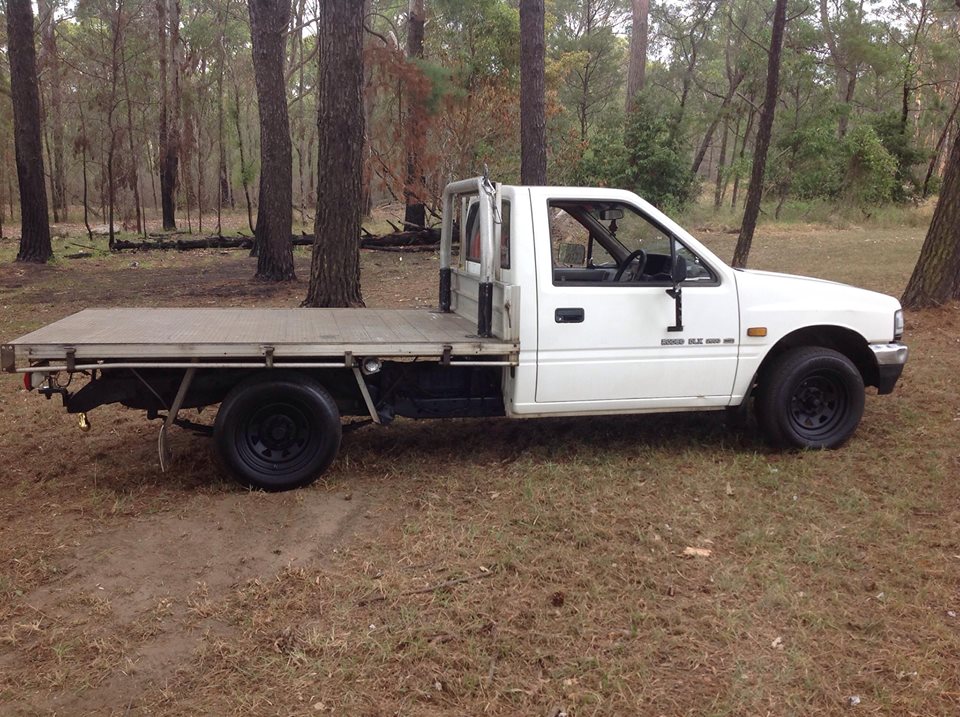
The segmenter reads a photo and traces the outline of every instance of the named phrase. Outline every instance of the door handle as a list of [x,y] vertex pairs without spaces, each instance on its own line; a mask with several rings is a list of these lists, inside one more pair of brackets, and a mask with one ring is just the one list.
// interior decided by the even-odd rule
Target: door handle
[[559,308],[555,310],[555,319],[556,323],[583,323],[585,316],[584,308]]

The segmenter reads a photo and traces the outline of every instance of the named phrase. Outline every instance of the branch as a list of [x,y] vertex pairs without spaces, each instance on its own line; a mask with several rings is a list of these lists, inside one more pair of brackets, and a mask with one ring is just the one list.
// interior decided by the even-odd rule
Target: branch
[[750,99],[740,92],[737,92],[736,95],[741,99],[751,106],[754,110],[759,112],[761,108],[757,105]]
[[371,29],[370,27],[365,24],[363,29],[368,33],[378,38],[388,47],[394,48],[396,47],[395,43],[390,42],[387,37],[380,33]]
[[731,16],[730,19],[731,24],[737,29],[740,34],[750,42],[762,50],[765,54],[769,54],[769,48],[766,46],[753,39]]
[[307,56],[302,58],[300,62],[289,68],[285,76],[285,81],[289,82],[296,72],[302,67],[308,64],[317,56],[319,49],[319,43],[314,43],[313,48]]

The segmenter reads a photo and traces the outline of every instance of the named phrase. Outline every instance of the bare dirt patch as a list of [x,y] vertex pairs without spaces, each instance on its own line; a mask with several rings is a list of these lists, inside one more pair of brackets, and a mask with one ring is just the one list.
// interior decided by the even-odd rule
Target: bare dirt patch
[[[99,528],[63,547],[48,567],[56,577],[22,596],[5,617],[9,644],[16,648],[3,655],[3,685],[19,695],[7,704],[12,709],[106,710],[135,703],[135,696],[149,689],[164,690],[204,638],[229,636],[235,629],[210,607],[252,580],[267,579],[281,571],[322,563],[371,507],[372,499],[335,490],[313,490],[274,496],[238,491],[196,496],[176,509],[152,515],[135,514],[123,521]],[[92,670],[81,661],[74,666],[72,652],[92,645],[102,656]],[[85,687],[81,694],[59,688],[75,680]]]

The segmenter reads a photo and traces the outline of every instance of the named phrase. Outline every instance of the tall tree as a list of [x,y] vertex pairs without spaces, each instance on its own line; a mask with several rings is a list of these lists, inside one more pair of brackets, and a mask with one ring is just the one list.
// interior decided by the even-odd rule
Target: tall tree
[[50,161],[51,206],[55,222],[68,221],[65,182],[64,149],[64,122],[62,112],[62,94],[59,56],[57,46],[57,22],[54,10],[54,4],[49,0],[38,0],[41,45],[40,64],[50,94],[45,118],[51,127],[51,136],[48,145],[48,154]]
[[52,254],[42,151],[40,98],[38,89],[36,52],[34,44],[34,23],[31,0],[7,0],[8,53],[11,78],[11,94],[14,118],[16,162],[20,194],[21,222],[21,237],[17,261],[45,263]]
[[161,92],[159,125],[160,181],[163,228],[169,231],[176,230],[176,201],[180,148],[180,107],[181,101],[179,55],[180,0],[156,0],[159,30],[159,61]]
[[915,308],[938,305],[960,298],[960,137],[954,143],[932,220],[917,263],[902,298],[903,305],[908,308]]
[[291,0],[248,0],[254,67],[259,109],[261,160],[259,197],[256,233],[258,264],[256,279],[280,281],[295,279],[291,239],[293,201],[292,178],[292,149],[284,73],[285,35],[290,20]]
[[[827,0],[819,0],[819,8],[820,20],[830,57],[836,73],[836,92],[840,110],[838,121],[838,137],[844,139],[848,129],[851,110],[862,62],[859,57],[859,48],[869,40],[863,37],[863,27],[864,13],[863,2],[847,2],[838,7],[838,15],[835,20],[839,30],[831,20]],[[841,32],[846,27],[847,34]]]
[[545,85],[544,0],[520,0],[520,113],[521,135],[521,183],[525,185],[544,185],[547,179]]
[[[694,174],[698,172],[708,149],[712,146],[713,135],[722,120],[726,120],[730,106],[741,84],[746,76],[746,66],[733,52],[732,26],[734,22],[732,16],[732,9],[729,9],[726,16],[727,22],[727,36],[724,53],[724,63],[727,82],[727,89],[723,96],[719,110],[707,127],[698,149],[694,155],[692,170]],[[725,149],[721,152],[721,156],[725,153]]]
[[630,54],[626,98],[626,107],[627,113],[631,110],[637,94],[644,89],[646,81],[646,68],[649,34],[649,0],[632,0],[632,32],[630,42]]
[[767,153],[769,148],[779,89],[780,65],[786,19],[786,10],[787,0],[776,0],[770,45],[768,49],[768,61],[765,97],[758,126],[751,177],[741,228],[733,259],[733,267],[746,267],[759,213],[763,189]]
[[363,3],[352,0],[325,0],[319,7],[317,43],[319,47],[318,108],[318,186],[310,283],[304,306],[363,306],[360,283],[360,219],[362,192],[362,165],[364,141],[363,72]]
[[[405,224],[422,227],[426,225],[426,211],[423,198],[424,190],[423,170],[422,163],[426,137],[425,136],[426,92],[422,91],[410,92],[407,98],[407,110],[405,134],[406,150],[406,169],[404,186],[405,212]],[[424,58],[424,38],[425,16],[424,0],[410,0],[407,21],[407,55],[408,61],[415,64]],[[410,83],[414,87],[421,89],[426,82],[419,68],[414,68],[418,81]]]

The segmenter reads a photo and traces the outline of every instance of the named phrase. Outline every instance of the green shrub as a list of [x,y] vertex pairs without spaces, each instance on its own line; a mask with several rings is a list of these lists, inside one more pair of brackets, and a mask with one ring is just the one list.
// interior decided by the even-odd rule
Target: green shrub
[[573,172],[573,183],[589,186],[610,186],[631,190],[659,208],[669,211],[676,211],[695,197],[697,187],[694,174],[690,171],[687,147],[683,147],[674,126],[673,118],[657,109],[648,97],[641,95],[626,122],[626,131],[611,125],[598,128]]
[[846,165],[844,174],[842,194],[845,199],[862,206],[883,204],[895,198],[894,194],[897,183],[898,167],[897,160],[886,148],[874,129],[869,126],[859,126],[850,131],[845,138],[843,146]]

